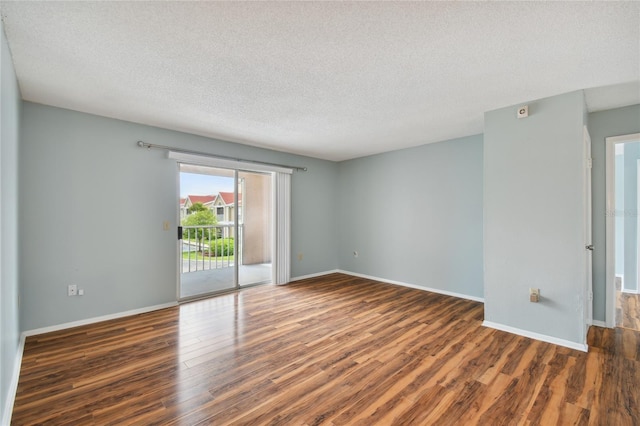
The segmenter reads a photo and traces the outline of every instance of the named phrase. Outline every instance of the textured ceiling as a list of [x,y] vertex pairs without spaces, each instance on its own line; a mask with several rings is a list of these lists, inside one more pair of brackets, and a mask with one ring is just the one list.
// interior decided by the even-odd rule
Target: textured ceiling
[[9,2],[1,1],[1,11],[22,94],[25,100],[263,147],[332,160],[341,160],[483,132],[483,112],[531,100],[585,88],[590,111],[640,103],[640,4],[635,2],[556,2],[552,3],[504,2],[343,3],[331,2]]

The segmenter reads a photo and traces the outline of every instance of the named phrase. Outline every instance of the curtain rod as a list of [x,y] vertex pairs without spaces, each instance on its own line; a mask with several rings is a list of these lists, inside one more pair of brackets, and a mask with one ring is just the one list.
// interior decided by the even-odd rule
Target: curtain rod
[[256,164],[280,167],[291,169],[298,171],[307,171],[307,167],[293,166],[273,163],[242,159],[238,158],[201,152],[154,144],[144,142],[140,140],[136,143],[138,147],[150,149],[153,148],[166,150],[188,154],[203,156],[207,157],[234,161],[251,164]]

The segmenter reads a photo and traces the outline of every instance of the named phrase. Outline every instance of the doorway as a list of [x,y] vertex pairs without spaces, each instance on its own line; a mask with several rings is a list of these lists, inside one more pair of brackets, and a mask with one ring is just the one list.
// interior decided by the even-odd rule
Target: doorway
[[640,331],[640,226],[638,213],[640,204],[640,133],[606,138],[607,158],[606,185],[607,201],[607,227],[606,240],[607,260],[606,265],[607,305],[607,326],[627,328]]
[[271,173],[252,172],[183,163],[178,163],[180,188],[179,263],[179,300],[188,300],[252,285],[272,283],[273,226],[273,177]]

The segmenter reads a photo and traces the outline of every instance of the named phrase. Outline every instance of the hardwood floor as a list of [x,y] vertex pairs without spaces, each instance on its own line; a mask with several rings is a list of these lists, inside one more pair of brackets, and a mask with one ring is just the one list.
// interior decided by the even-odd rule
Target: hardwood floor
[[339,274],[333,274],[280,287],[262,286],[151,313],[27,338],[12,421],[13,425],[54,424],[133,424],[192,425],[205,424],[352,425],[565,425],[640,425],[640,333],[631,330],[591,328],[590,337],[591,351],[585,353],[482,327],[483,304]]
[[634,330],[640,331],[640,294],[623,293],[620,291],[615,292],[617,296],[616,305],[616,326]]

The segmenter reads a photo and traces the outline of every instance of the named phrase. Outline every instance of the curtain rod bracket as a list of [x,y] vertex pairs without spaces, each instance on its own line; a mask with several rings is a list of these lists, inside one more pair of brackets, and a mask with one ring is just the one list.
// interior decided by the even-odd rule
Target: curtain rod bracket
[[264,162],[250,160],[246,160],[230,157],[195,151],[187,150],[179,148],[174,148],[166,146],[147,143],[141,140],[140,140],[135,144],[139,147],[144,148],[146,147],[149,151],[153,148],[179,152],[187,154],[201,155],[211,157],[241,162],[258,164],[274,166],[287,168],[292,169],[298,171],[307,171],[307,167],[293,166]]

